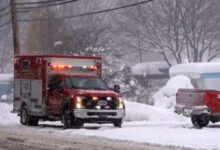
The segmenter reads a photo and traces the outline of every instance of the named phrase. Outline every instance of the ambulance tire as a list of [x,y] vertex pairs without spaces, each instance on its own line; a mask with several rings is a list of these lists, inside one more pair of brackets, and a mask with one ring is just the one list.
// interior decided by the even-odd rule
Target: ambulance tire
[[33,116],[29,116],[30,118],[28,124],[28,125],[33,126],[38,126],[39,121],[38,117]]
[[34,116],[30,116],[27,112],[27,108],[26,105],[24,105],[21,107],[20,118],[20,123],[24,125],[37,126],[39,121],[39,119],[38,118]]
[[116,127],[121,128],[122,124],[122,119],[118,119],[113,121],[113,125]]
[[84,124],[84,121],[82,119],[78,118],[74,118],[73,120],[73,124],[74,128],[82,128]]
[[20,123],[24,125],[28,125],[30,117],[29,116],[27,112],[27,108],[25,105],[21,107],[20,112]]
[[64,128],[67,129],[71,128],[73,124],[72,121],[72,116],[69,110],[67,109],[65,110],[64,111],[64,112],[62,116],[62,121],[64,125]]

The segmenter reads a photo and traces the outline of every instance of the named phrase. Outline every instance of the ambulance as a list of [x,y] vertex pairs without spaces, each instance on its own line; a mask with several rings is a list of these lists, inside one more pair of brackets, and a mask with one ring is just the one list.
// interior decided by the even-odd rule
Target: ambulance
[[39,121],[61,121],[64,125],[65,128],[77,127],[77,128],[81,127],[86,123],[111,123],[116,127],[121,127],[123,119],[125,115],[125,105],[121,94],[120,93],[120,86],[115,84],[113,88],[109,88],[107,84],[101,77],[101,57],[89,56],[55,56],[33,55],[24,55],[20,56],[15,56],[14,61],[14,91],[13,112],[18,114],[20,117],[20,123],[26,125],[37,126]]

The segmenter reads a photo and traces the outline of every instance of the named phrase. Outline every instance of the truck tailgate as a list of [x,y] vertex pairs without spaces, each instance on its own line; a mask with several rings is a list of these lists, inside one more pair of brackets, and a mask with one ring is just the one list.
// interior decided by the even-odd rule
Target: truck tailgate
[[175,112],[179,114],[183,114],[185,116],[191,116],[194,111],[196,110],[200,110],[206,108],[204,100],[205,92],[204,90],[185,89],[184,89],[180,89],[177,94],[176,97],[176,101]]
[[205,91],[203,90],[186,89],[185,89],[179,89],[177,95],[176,99],[176,103],[177,105],[192,106],[200,106],[205,105],[204,101],[204,97]]

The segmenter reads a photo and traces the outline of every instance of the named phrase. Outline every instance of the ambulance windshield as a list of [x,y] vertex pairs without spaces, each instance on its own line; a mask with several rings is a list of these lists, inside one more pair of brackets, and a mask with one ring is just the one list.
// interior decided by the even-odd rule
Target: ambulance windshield
[[108,90],[109,88],[105,82],[99,78],[94,78],[78,77],[66,77],[65,80],[66,86],[71,89],[73,88],[88,89],[104,90]]

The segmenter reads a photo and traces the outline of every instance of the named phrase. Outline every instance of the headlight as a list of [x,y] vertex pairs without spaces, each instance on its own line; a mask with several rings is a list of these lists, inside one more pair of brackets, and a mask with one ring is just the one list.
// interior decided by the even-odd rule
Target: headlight
[[118,104],[117,109],[124,109],[125,107],[124,101],[122,97],[118,97]]
[[107,97],[107,101],[111,101],[112,99],[112,97]]
[[83,97],[77,96],[75,99],[75,107],[76,109],[80,109],[85,108],[83,105]]

